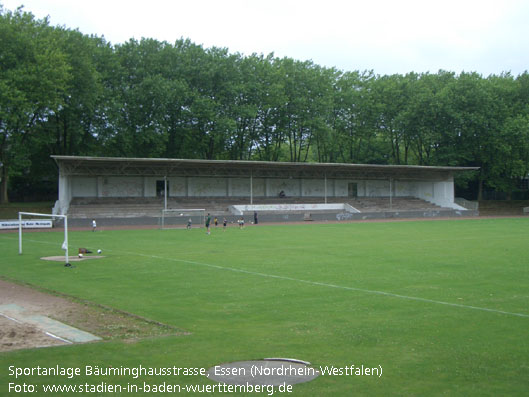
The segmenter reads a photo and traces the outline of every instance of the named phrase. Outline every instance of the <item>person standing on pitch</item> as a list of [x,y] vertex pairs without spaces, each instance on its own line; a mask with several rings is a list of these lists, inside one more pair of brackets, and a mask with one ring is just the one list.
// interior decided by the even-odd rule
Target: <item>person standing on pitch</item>
[[94,218],[92,221],[92,231],[95,232],[97,226],[96,221]]
[[210,233],[210,227],[211,217],[209,213],[207,215],[206,222],[205,226],[206,226],[208,236]]
[[227,226],[227,220],[224,216],[223,223],[223,231],[225,231]]
[[258,215],[256,211],[254,211],[254,224],[257,225],[258,223]]

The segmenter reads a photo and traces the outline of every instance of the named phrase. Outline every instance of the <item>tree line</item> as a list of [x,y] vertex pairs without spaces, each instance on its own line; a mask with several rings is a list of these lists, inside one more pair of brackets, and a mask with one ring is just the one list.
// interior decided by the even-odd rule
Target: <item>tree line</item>
[[21,8],[14,11],[5,10],[0,6],[0,121],[1,202],[8,202],[9,194],[16,197],[22,191],[45,192],[56,181],[57,171],[49,156],[53,154],[131,157],[149,157],[344,163],[404,164],[450,166],[480,166],[480,172],[460,177],[457,182],[461,187],[470,186],[478,199],[485,188],[511,193],[516,191],[529,172],[529,76],[527,72],[516,76],[506,73],[486,77],[474,72],[409,73],[405,75],[377,75],[370,71],[345,71],[320,66],[311,62],[260,54],[242,55],[223,48],[204,48],[187,39],[180,39],[173,43],[146,38],[113,45],[104,38],[59,26],[50,26],[48,19],[39,20]]

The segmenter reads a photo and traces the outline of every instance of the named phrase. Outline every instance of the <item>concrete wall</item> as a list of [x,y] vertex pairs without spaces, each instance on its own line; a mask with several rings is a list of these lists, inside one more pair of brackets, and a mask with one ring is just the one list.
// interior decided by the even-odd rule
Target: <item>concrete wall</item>
[[77,177],[72,179],[71,189],[71,193],[73,197],[97,197],[97,177]]
[[253,196],[260,197],[264,196],[266,188],[265,179],[261,178],[252,178],[252,182],[249,178],[227,178],[228,190],[228,197],[249,197],[252,191]]
[[169,191],[169,196],[172,197],[186,197],[187,195],[187,185],[186,178],[182,177],[170,177],[169,179],[168,177]]
[[460,210],[464,210],[465,208],[454,203],[454,188],[453,177],[445,181],[404,181],[406,182],[395,181],[395,196],[412,197],[416,197],[440,206]]
[[156,197],[156,181],[161,179],[160,178],[152,177],[143,177],[143,196],[146,197]]
[[389,189],[390,185],[389,180],[367,180],[365,186],[365,190],[363,195],[358,195],[361,197],[385,197],[389,196]]
[[188,178],[188,195],[191,197],[227,197],[227,182],[225,178],[215,178],[205,177],[203,178]]
[[102,183],[102,191],[100,197],[144,197],[144,182],[143,177],[104,177]]
[[[357,197],[388,197],[390,193],[390,180],[360,180],[322,179],[252,178],[252,186],[249,178],[180,177],[168,177],[169,197],[249,197],[252,191],[253,197],[277,197],[282,190],[288,197],[320,197],[324,198],[326,185],[327,197],[348,197],[350,183],[356,183]],[[59,208],[67,208],[72,198],[77,197],[156,197],[156,181],[163,181],[163,177],[136,177],[132,176],[106,177],[70,177],[60,176],[59,181]],[[407,181],[393,180],[391,185],[393,190],[392,195],[396,197],[416,197],[446,207],[457,209],[463,209],[453,203],[454,197],[453,178],[443,181]]]
[[63,215],[68,213],[70,203],[72,198],[72,194],[70,181],[70,177],[59,174],[59,190],[58,199],[55,204],[53,210],[53,214],[58,214]]
[[[301,197],[321,197],[325,195],[325,180],[310,180],[301,180]],[[328,196],[334,196],[334,186],[333,180],[327,180],[327,186]]]
[[301,196],[301,183],[299,179],[269,179],[267,185],[266,197],[277,197],[282,190],[286,196],[293,196],[297,197]]

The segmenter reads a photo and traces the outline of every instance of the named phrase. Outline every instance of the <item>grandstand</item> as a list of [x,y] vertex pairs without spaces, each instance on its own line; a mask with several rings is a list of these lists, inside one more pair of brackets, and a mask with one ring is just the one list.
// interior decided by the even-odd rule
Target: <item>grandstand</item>
[[[94,199],[88,198],[74,198],[70,205],[69,215],[73,218],[91,218],[98,217],[102,218],[117,217],[157,217],[164,205],[163,199],[155,198],[122,198],[114,199],[98,198]],[[335,198],[327,201],[330,203],[346,203],[364,213],[384,211],[409,211],[442,210],[443,208],[427,201],[411,197],[401,197],[393,199],[391,207],[388,198],[369,198],[340,200]],[[168,208],[205,208],[208,212],[218,215],[231,215],[230,207],[234,205],[246,205],[247,201],[243,199],[194,198],[168,200]],[[254,199],[254,204],[265,204],[269,205],[284,204],[316,204],[322,201],[315,198],[287,198],[282,200],[270,199]]]
[[93,157],[53,156],[59,167],[59,198],[54,209],[55,213],[68,214],[73,221],[95,218],[109,224],[156,224],[163,208],[203,208],[212,214],[233,220],[242,214],[246,217],[258,210],[260,222],[367,219],[404,217],[417,217],[477,215],[477,210],[468,210],[454,202],[453,175],[457,172],[465,172],[476,168],[450,167],[390,166],[347,164],[322,164],[160,159],[103,158]]

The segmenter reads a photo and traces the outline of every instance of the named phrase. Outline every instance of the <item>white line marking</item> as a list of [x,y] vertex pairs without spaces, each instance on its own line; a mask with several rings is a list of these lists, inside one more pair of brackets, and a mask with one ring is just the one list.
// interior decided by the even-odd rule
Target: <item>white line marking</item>
[[[185,263],[230,271],[257,276],[292,281],[312,285],[373,294],[409,300],[417,301],[455,307],[501,314],[525,318],[529,318],[529,314],[518,313],[499,310],[482,307],[454,303],[435,300],[425,298],[402,295],[383,291],[365,289],[353,287],[342,286],[331,284],[276,275],[250,271],[234,268],[215,265],[180,259],[160,257],[160,256],[135,253],[129,251],[120,253],[124,254],[141,256],[151,258]],[[121,252],[115,250],[105,249],[109,252]],[[47,242],[40,242],[46,244],[50,244]]]
[[[46,331],[41,331],[43,332],[47,335],[51,337],[59,340],[69,344],[73,344],[74,343],[70,341],[66,339],[65,339]],[[18,320],[3,313],[0,313],[0,315],[19,324],[26,325],[28,325],[34,327],[34,325],[32,324],[28,324]]]
[[51,337],[59,340],[69,344],[73,344],[73,342],[66,339],[60,337],[49,332],[45,332],[45,334]]
[[0,315],[8,319],[20,324],[24,324],[22,322],[3,313],[0,313]]
[[246,270],[204,263],[174,258],[166,258],[154,255],[149,255],[136,253],[132,255],[142,256],[156,259],[180,262],[196,265],[246,274],[262,277],[273,278],[282,280],[291,281],[312,285],[338,289],[374,294],[409,300],[417,301],[455,307],[475,310],[507,315],[525,318],[529,318],[529,314],[505,311],[483,307],[473,306],[435,300],[425,298],[402,295],[383,291],[365,289],[338,285],[307,280],[289,277],[250,271]]

